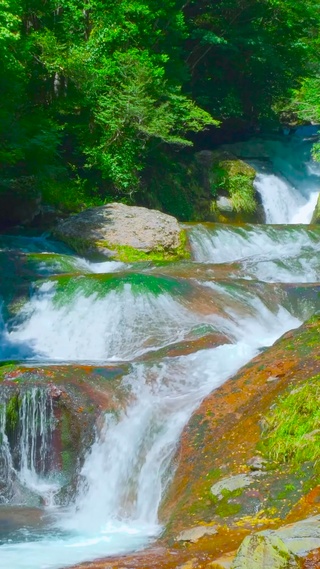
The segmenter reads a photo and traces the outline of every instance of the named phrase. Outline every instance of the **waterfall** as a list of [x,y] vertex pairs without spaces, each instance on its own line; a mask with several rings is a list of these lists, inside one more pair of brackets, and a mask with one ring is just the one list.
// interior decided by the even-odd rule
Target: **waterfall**
[[[84,362],[88,381],[78,386],[90,401],[90,389],[97,376],[90,366],[103,370],[105,361],[128,362],[121,377],[106,380],[108,394],[123,392],[125,396],[117,409],[113,404],[99,420],[95,441],[79,467],[78,476],[72,487],[73,502],[63,501],[63,492],[54,500],[59,487],[55,453],[59,445],[49,383],[40,384],[30,372],[30,386],[6,380],[0,403],[0,502],[6,504],[6,515],[10,516],[10,504],[36,505],[44,516],[43,527],[26,524],[22,530],[8,536],[0,532],[0,555],[2,567],[9,569],[60,569],[88,560],[124,553],[145,547],[163,530],[158,516],[159,506],[175,472],[174,458],[183,429],[202,400],[260,352],[287,331],[299,326],[302,318],[316,309],[317,285],[303,287],[302,283],[317,283],[320,279],[320,229],[315,227],[289,225],[296,221],[308,223],[318,190],[319,172],[309,161],[310,156],[299,148],[294,156],[295,168],[288,167],[286,157],[291,148],[289,141],[281,156],[271,160],[267,170],[260,163],[256,184],[264,205],[268,222],[275,225],[220,226],[216,224],[187,225],[193,259],[175,264],[136,264],[134,269],[121,263],[84,261],[64,250],[60,256],[58,246],[24,238],[18,247],[16,237],[7,237],[11,256],[20,246],[26,256],[31,250],[33,267],[38,263],[29,297],[11,318],[0,321],[2,360],[17,357],[32,366],[56,365],[61,361],[67,362],[71,376],[73,362]],[[16,398],[12,421],[8,421],[13,394]],[[218,341],[205,343],[216,334]],[[99,386],[103,395],[103,381]]]
[[[259,161],[258,156],[256,160],[249,160],[258,173],[254,184],[257,191],[260,195],[266,218],[266,224],[310,224],[320,190],[320,169],[318,164],[311,159],[312,140],[304,134],[305,129],[301,129],[294,136],[262,141],[262,148],[268,157],[268,161]],[[250,141],[251,147],[254,147],[254,142]]]
[[227,226],[218,226],[213,224],[205,226],[191,226],[188,230],[195,260],[200,263],[235,263],[229,267],[229,276],[234,278],[257,279],[266,282],[289,282],[293,283],[316,282],[320,280],[320,249],[319,230],[300,228],[265,226],[251,226],[246,228]]
[[6,501],[6,496],[10,495],[11,493],[13,469],[13,464],[10,446],[8,437],[6,431],[6,427],[7,409],[6,402],[2,402],[0,405],[0,504]]
[[[0,407],[0,438],[1,442],[0,455],[0,496],[2,487],[2,501],[6,501],[6,493],[10,492],[15,481],[19,482],[19,496],[17,500],[27,501],[30,492],[49,501],[58,487],[55,483],[51,483],[46,479],[46,475],[53,472],[55,467],[52,452],[52,437],[55,425],[55,421],[52,400],[47,389],[34,387],[8,397],[7,401],[3,402]],[[27,489],[27,494],[23,493],[23,489]],[[2,484],[2,479],[7,484]]]
[[33,388],[22,395],[19,412],[20,437],[20,463],[18,471],[18,476],[22,484],[40,493],[39,483],[42,477],[53,469],[51,457],[52,449],[52,436],[55,422],[51,397],[48,396],[48,391],[43,389]]
[[[302,195],[286,180],[274,174],[268,174],[258,173],[254,183],[256,189],[261,197],[267,224],[286,224],[293,223],[293,219],[297,215],[297,211],[301,211],[306,205],[306,198]],[[311,220],[312,212],[309,220],[309,212],[307,212],[304,219],[302,215],[301,223],[307,223]]]

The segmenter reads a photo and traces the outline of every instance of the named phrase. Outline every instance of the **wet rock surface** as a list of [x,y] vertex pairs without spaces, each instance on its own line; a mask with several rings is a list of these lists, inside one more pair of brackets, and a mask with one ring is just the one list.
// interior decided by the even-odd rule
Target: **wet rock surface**
[[[86,452],[93,443],[96,431],[103,425],[102,412],[118,413],[124,406],[130,397],[130,393],[120,387],[121,378],[128,370],[129,365],[100,367],[86,366],[30,366],[7,364],[0,366],[0,394],[2,403],[6,405],[5,431],[9,441],[13,462],[19,460],[22,414],[21,407],[26,398],[34,397],[35,401],[45,396],[47,410],[51,409],[52,416],[51,423],[50,446],[47,450],[51,468],[63,475],[64,483],[56,499],[57,503],[67,503],[75,489],[76,480]],[[1,487],[1,480],[5,474],[1,469],[5,467],[0,460],[0,504],[1,496],[5,500],[9,491],[11,502],[27,501],[42,506],[41,500],[36,503],[34,496],[25,496],[26,491],[17,480],[13,479],[11,484],[6,483]],[[39,434],[35,433],[35,445],[41,445]],[[41,452],[36,449],[36,457]],[[49,416],[43,420],[48,421]]]
[[299,569],[298,563],[284,542],[278,536],[270,536],[254,535],[246,537],[242,544],[232,565],[232,569]]
[[317,202],[316,207],[314,211],[311,223],[316,224],[320,224],[320,193]]
[[215,535],[217,532],[216,526],[211,527],[209,526],[198,526],[182,532],[177,536],[176,541],[185,542],[190,542],[195,543],[201,538],[206,535]]
[[[317,471],[309,464],[279,464],[266,459],[259,447],[261,427],[278,397],[293,391],[320,372],[318,345],[320,318],[316,316],[297,330],[286,334],[275,344],[242,369],[236,376],[214,392],[204,401],[185,430],[178,454],[179,462],[177,473],[162,510],[163,519],[167,520],[167,528],[157,547],[125,556],[82,564],[82,569],[151,569],[175,569],[186,566],[195,569],[244,569],[291,569],[296,568],[319,569],[320,493]],[[212,487],[217,489],[217,497],[211,494]],[[269,377],[276,377],[277,381],[267,382]],[[177,541],[177,536],[189,539]],[[214,534],[208,534],[214,527]]]

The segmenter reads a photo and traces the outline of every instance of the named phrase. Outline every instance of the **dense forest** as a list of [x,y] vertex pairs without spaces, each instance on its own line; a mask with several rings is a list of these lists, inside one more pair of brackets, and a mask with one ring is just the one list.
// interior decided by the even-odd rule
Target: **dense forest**
[[[280,121],[318,121],[320,117],[320,58],[319,43],[320,5],[312,0],[166,0],[160,3],[153,0],[2,0],[0,8],[0,53],[2,64],[0,114],[0,187],[2,192],[40,192],[47,203],[73,210],[114,200],[141,203],[152,189],[152,181],[163,167],[174,172],[181,157],[188,157],[193,147],[199,149],[267,128],[276,128]],[[167,185],[161,191],[171,192]]]

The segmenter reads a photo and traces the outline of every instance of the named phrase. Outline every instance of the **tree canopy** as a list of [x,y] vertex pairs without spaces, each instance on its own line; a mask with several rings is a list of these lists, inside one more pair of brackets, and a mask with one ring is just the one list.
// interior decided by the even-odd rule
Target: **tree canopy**
[[153,0],[3,0],[0,7],[0,56],[2,61],[0,115],[1,142],[0,147],[0,180],[32,176],[44,192],[72,181],[78,196],[90,193],[102,200],[112,197],[130,199],[139,189],[144,170],[159,156],[191,146],[198,134],[205,129],[216,129],[226,121],[240,119],[249,125],[256,126],[273,117],[291,99],[293,91],[301,114],[315,118],[308,101],[318,89],[318,34],[320,17],[319,6],[308,0],[165,0],[161,3]]

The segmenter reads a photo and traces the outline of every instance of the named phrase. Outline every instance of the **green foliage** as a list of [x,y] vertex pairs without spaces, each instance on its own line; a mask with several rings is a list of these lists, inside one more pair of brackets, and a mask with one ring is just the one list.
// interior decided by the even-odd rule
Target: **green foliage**
[[310,75],[310,59],[317,56],[315,46],[319,24],[319,10],[311,0],[302,1],[284,0],[218,0],[214,2],[207,0],[193,0],[188,3],[185,11],[190,33],[187,42],[189,54],[187,59],[192,76],[192,93],[197,102],[218,117],[223,119],[233,116],[240,117],[251,125],[258,124],[259,121],[272,118],[273,107],[279,99],[288,96],[291,89],[298,86],[301,79]]
[[212,192],[215,197],[220,189],[227,191],[231,199],[234,208],[236,212],[241,212],[252,213],[256,211],[257,205],[253,183],[255,176],[255,170],[241,160],[222,157],[213,167],[214,181],[212,187]]
[[290,462],[298,465],[305,462],[318,462],[320,457],[320,448],[319,444],[320,434],[320,411],[319,407],[320,387],[320,376],[318,375],[307,381],[303,385],[293,389],[287,396],[279,398],[267,417],[266,418],[266,427],[262,434],[262,449],[269,458],[275,461],[285,463]]
[[[157,167],[164,155],[174,162],[179,161],[182,149],[191,145],[202,130],[217,128],[219,121],[236,120],[253,125],[274,115],[274,110],[293,90],[297,93],[303,77],[302,87],[296,98],[300,113],[311,118],[318,116],[318,103],[311,109],[313,96],[317,102],[318,82],[312,78],[318,70],[318,43],[319,11],[310,0],[216,0],[191,0],[185,3],[178,0],[122,0],[118,2],[94,0],[86,4],[78,0],[28,0],[3,0],[0,7],[0,56],[2,61],[0,115],[0,178],[5,179],[35,176],[47,202],[75,211],[86,205],[124,198],[131,203],[142,194],[146,173]],[[180,196],[178,182],[171,194],[168,186],[159,202],[164,208],[182,211],[181,218],[190,219],[196,211],[188,205],[189,197],[197,199],[195,189]],[[250,210],[250,197],[242,180],[236,184],[243,187],[242,192],[232,191],[235,207]]]
[[99,194],[98,191],[93,188],[88,188],[88,181],[75,174],[75,176],[69,180],[64,177],[53,177],[46,179],[42,178],[40,182],[40,188],[44,201],[48,204],[66,212],[78,212],[87,207],[91,207],[100,206],[112,201],[112,197],[105,196],[104,200]]
[[21,404],[20,396],[17,394],[12,396],[9,401],[6,407],[6,432],[14,432],[17,428],[19,420],[19,412]]

